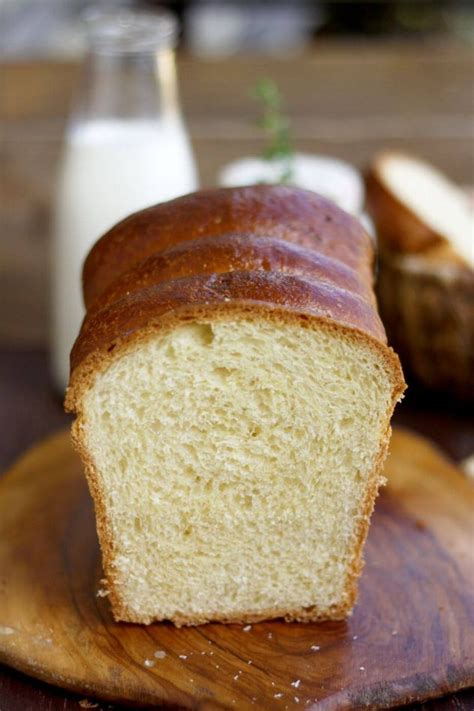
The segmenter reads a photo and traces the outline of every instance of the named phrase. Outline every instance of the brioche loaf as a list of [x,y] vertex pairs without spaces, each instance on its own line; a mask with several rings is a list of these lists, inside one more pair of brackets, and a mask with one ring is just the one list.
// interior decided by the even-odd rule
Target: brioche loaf
[[443,391],[465,400],[474,399],[474,241],[474,213],[465,192],[428,164],[414,157],[394,152],[385,152],[376,156],[368,172],[367,193],[369,209],[376,225],[379,239],[380,269],[378,284],[378,294],[381,314],[392,344],[396,347],[406,369],[421,383],[431,389]]
[[76,414],[71,436],[84,462],[95,507],[105,575],[115,619],[143,623],[167,619],[178,625],[203,623],[211,620],[249,622],[281,616],[288,620],[342,619],[354,605],[364,543],[388,444],[392,411],[405,386],[397,357],[386,344],[384,330],[376,309],[371,283],[372,242],[357,221],[326,200],[304,190],[274,185],[200,192],[132,215],[105,235],[91,251],[84,267],[84,292],[88,311],[71,355],[71,374],[65,406]]

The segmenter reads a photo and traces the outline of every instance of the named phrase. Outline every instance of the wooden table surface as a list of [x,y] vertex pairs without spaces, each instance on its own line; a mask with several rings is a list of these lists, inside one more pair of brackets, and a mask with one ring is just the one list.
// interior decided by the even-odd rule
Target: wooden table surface
[[[468,47],[438,44],[318,44],[311,55],[284,59],[255,58],[198,61],[182,57],[178,64],[183,104],[204,186],[215,184],[218,169],[229,160],[262,150],[262,136],[255,127],[258,111],[249,93],[258,76],[271,76],[277,80],[285,97],[297,150],[333,154],[363,167],[378,148],[389,147],[407,149],[431,160],[461,183],[474,184],[474,148],[472,124],[473,66],[472,50]],[[26,62],[0,65],[2,83],[0,163],[0,472],[32,443],[69,422],[50,386],[47,367],[49,210],[64,123],[77,72],[75,63]],[[459,461],[474,451],[474,418],[467,408],[411,388],[395,419],[430,437],[452,458]],[[79,708],[79,698],[30,679],[5,668],[0,668],[0,711],[48,711]],[[465,691],[416,708],[445,709],[474,709],[474,691]],[[113,708],[102,703],[99,708]]]

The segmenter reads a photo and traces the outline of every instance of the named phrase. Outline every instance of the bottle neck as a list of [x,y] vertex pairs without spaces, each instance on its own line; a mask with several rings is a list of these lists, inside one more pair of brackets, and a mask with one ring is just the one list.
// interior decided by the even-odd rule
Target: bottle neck
[[93,49],[89,50],[84,62],[75,104],[73,108],[73,123],[98,120],[133,120],[179,118],[180,113],[174,52],[172,48],[164,48],[154,52],[135,53],[103,52]]

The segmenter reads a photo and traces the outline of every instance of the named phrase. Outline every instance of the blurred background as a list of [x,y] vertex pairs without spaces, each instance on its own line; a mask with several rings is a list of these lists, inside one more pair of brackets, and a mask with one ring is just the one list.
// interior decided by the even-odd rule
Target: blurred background
[[[473,41],[473,4],[468,0],[363,1],[355,0],[262,0],[257,3],[246,0],[187,0],[162,2],[157,0],[104,0],[99,4],[103,7],[134,7],[144,9],[168,8],[175,12],[182,24],[181,49],[198,56],[218,57],[249,53],[283,55],[289,53],[299,53],[313,49],[315,41],[329,38],[369,40],[408,40],[414,42],[425,42],[433,39]],[[80,57],[85,47],[81,13],[93,3],[88,0],[1,0],[2,16],[2,57],[7,58],[42,57],[59,59]]]
[[[175,13],[181,23],[176,52],[178,82],[182,113],[189,132],[201,186],[217,185],[219,173],[226,164],[249,155],[260,156],[268,139],[261,125],[262,108],[254,97],[254,85],[260,76],[275,80],[281,95],[282,111],[289,121],[292,146],[296,151],[333,156],[364,170],[377,150],[399,148],[429,160],[462,186],[474,185],[473,96],[474,3],[455,0],[432,2],[323,2],[302,0],[248,2],[207,0],[128,2],[100,2],[101,7],[165,8]],[[5,462],[31,441],[64,419],[51,388],[48,365],[48,348],[50,340],[51,218],[65,128],[87,44],[82,15],[90,3],[81,0],[0,0],[0,75],[2,87],[0,109],[0,353],[2,399],[15,401],[15,427],[8,408],[0,413],[12,432],[5,444]]]

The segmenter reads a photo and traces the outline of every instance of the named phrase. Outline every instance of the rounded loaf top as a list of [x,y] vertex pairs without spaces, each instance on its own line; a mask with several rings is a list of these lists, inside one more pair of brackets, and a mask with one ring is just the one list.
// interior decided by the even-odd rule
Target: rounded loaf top
[[200,191],[145,209],[126,218],[111,229],[94,245],[85,262],[83,273],[84,300],[87,308],[118,278],[150,256],[180,243],[207,237],[219,237],[234,233],[281,239],[317,251],[326,256],[338,260],[358,273],[362,279],[371,282],[371,271],[373,259],[373,242],[357,219],[346,213],[330,201],[312,192],[298,188],[278,185],[257,185],[248,187],[211,189]]

